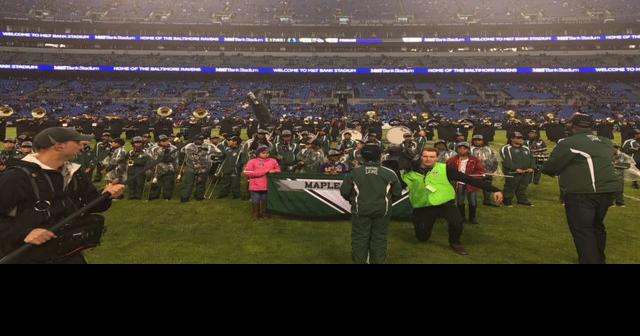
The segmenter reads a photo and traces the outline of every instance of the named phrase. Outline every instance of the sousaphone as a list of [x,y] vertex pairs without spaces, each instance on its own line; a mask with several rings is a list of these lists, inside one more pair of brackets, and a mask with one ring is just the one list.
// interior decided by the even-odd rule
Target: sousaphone
[[206,118],[209,114],[209,111],[203,108],[199,108],[195,110],[192,113],[193,116],[198,119],[202,119]]
[[172,115],[173,111],[171,108],[164,106],[163,107],[159,107],[156,111],[157,115],[163,118],[170,117],[168,116]]
[[45,117],[47,113],[46,109],[45,109],[41,107],[36,107],[38,108],[33,109],[31,113],[32,117],[35,119],[41,119]]
[[5,106],[0,107],[0,118],[7,118],[13,115],[16,112],[10,107],[5,105]]

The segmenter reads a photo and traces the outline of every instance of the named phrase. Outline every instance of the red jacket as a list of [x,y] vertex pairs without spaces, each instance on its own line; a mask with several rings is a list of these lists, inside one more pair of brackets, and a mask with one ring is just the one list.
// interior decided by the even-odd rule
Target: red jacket
[[258,158],[254,158],[248,162],[243,173],[249,178],[249,191],[267,191],[268,185],[267,175],[270,171],[281,172],[280,167],[276,160],[272,158],[264,159]]
[[[466,175],[470,175],[477,179],[482,179],[485,172],[485,168],[483,164],[479,159],[475,157],[470,155],[467,162],[465,173]],[[460,156],[456,155],[447,160],[446,164],[450,167],[459,171],[460,160]],[[466,189],[467,192],[474,192],[479,189],[467,184]],[[456,185],[456,190],[457,190],[464,185],[458,182]]]

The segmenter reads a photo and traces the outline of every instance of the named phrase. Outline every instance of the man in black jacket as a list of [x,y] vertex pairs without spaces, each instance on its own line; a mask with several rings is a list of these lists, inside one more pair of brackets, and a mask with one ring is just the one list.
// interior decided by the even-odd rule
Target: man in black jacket
[[[18,248],[25,243],[40,246],[58,238],[55,233],[49,230],[53,224],[99,197],[100,193],[91,182],[90,178],[80,169],[80,165],[70,162],[84,148],[80,141],[88,141],[92,136],[83,136],[69,128],[54,127],[44,130],[34,138],[34,146],[39,153],[28,155],[15,166],[0,176],[0,254],[5,255]],[[22,263],[85,263],[83,254],[79,251],[65,256],[43,255],[28,254],[15,261]],[[124,190],[124,186],[119,184],[111,184],[106,186],[103,192],[109,192],[112,198],[120,196]],[[92,209],[88,215],[105,211],[111,206],[111,200],[107,200]],[[37,251],[38,247],[31,250]]]

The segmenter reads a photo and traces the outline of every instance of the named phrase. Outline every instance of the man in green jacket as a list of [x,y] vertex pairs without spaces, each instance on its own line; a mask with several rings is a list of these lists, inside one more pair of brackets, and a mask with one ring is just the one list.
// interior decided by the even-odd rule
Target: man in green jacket
[[[127,183],[127,187],[129,190],[129,200],[142,200],[144,191],[146,178],[145,174],[137,174],[144,170],[151,160],[151,157],[144,151],[144,142],[143,138],[139,136],[135,136],[132,140],[133,149],[127,153],[127,174],[128,178]],[[137,176],[135,179],[131,178]]]
[[507,207],[512,205],[512,197],[516,196],[519,204],[529,206],[533,206],[529,201],[527,195],[527,189],[536,168],[536,162],[529,148],[523,145],[524,141],[523,136],[520,132],[516,131],[512,135],[510,139],[510,143],[501,148],[500,153],[504,174],[511,177],[505,178],[504,191],[504,203]]
[[409,199],[413,208],[413,222],[417,239],[421,241],[429,241],[434,224],[438,217],[444,217],[449,226],[449,244],[454,252],[461,255],[468,255],[467,251],[460,241],[463,230],[463,218],[455,203],[456,194],[452,182],[456,180],[493,193],[495,204],[501,204],[503,196],[500,190],[483,180],[475,178],[460,172],[456,169],[438,161],[438,149],[427,147],[422,150],[420,166],[402,176],[403,181],[407,184],[409,191]]
[[219,184],[219,188],[216,193],[216,198],[219,199],[223,198],[230,194],[231,194],[233,199],[240,198],[241,194],[240,189],[240,175],[244,166],[248,162],[246,154],[240,147],[242,141],[239,136],[234,136],[228,140],[228,146],[224,151],[224,158],[217,175],[221,175]]
[[584,114],[576,113],[568,124],[571,135],[558,143],[551,154],[549,159],[542,168],[542,173],[552,176],[559,176],[560,187],[564,195],[564,203],[567,220],[577,250],[579,263],[605,263],[606,233],[604,223],[604,219],[608,210],[612,203],[615,193],[621,190],[614,170],[613,159],[614,148],[610,139],[592,134],[594,122],[591,116]]
[[95,154],[89,143],[85,143],[82,151],[80,151],[73,162],[81,165],[81,169],[91,178],[93,174],[93,171],[97,163],[96,161]]
[[362,149],[361,153],[364,160],[364,165],[353,169],[344,179],[340,190],[342,197],[351,202],[352,222],[352,259],[355,264],[365,264],[368,256],[370,264],[379,264],[385,262],[387,254],[387,238],[393,203],[401,197],[402,189],[399,179],[393,171],[380,165],[381,148],[374,144],[368,144]]

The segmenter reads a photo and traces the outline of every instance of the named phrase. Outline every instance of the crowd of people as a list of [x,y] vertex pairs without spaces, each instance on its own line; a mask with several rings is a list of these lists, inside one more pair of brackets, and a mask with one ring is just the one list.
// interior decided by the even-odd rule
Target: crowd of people
[[0,14],[9,17],[40,19],[77,20],[90,19],[109,22],[118,21],[134,22],[138,21],[174,23],[211,23],[216,16],[225,16],[231,22],[239,24],[248,23],[280,23],[279,17],[290,17],[295,23],[316,24],[337,23],[336,16],[348,17],[357,22],[366,23],[397,22],[396,17],[412,17],[411,22],[424,23],[480,22],[493,23],[518,23],[525,17],[534,22],[556,22],[566,18],[585,21],[609,18],[628,20],[635,18],[639,8],[636,2],[631,0],[607,1],[554,1],[544,0],[526,1],[520,0],[507,2],[495,1],[468,0],[456,3],[434,0],[370,0],[366,2],[339,0],[322,1],[309,7],[305,1],[259,0],[247,0],[237,1],[227,0],[209,1],[205,0],[157,1],[149,2],[102,0],[85,1],[81,0],[47,1],[37,0],[26,1],[3,1]]
[[[74,80],[19,78],[0,79],[0,101],[15,110],[15,116],[4,121],[11,123],[30,118],[32,110],[42,106],[47,112],[49,117],[68,124],[74,122],[85,113],[99,119],[116,116],[126,120],[137,119],[151,115],[159,106],[168,106],[175,112],[172,116],[177,128],[189,122],[192,112],[198,108],[208,109],[212,122],[233,115],[248,120],[252,113],[244,103],[246,92],[256,89],[272,96],[271,111],[276,118],[288,116],[302,119],[306,117],[338,118],[344,116],[351,118],[370,110],[376,110],[384,123],[395,118],[409,118],[413,114],[425,111],[457,119],[465,117],[501,119],[501,112],[510,109],[517,110],[523,118],[539,120],[547,113],[552,112],[566,119],[579,110],[592,114],[597,119],[620,115],[631,119],[640,112],[639,83],[625,81],[581,80],[489,82],[483,81],[442,81],[374,79],[313,80],[285,78],[269,81],[257,78],[244,80],[232,79],[167,81],[146,79],[104,80],[81,78]],[[337,93],[347,93],[351,98],[343,105],[337,97]],[[415,92],[422,95],[422,101],[416,99]]]

